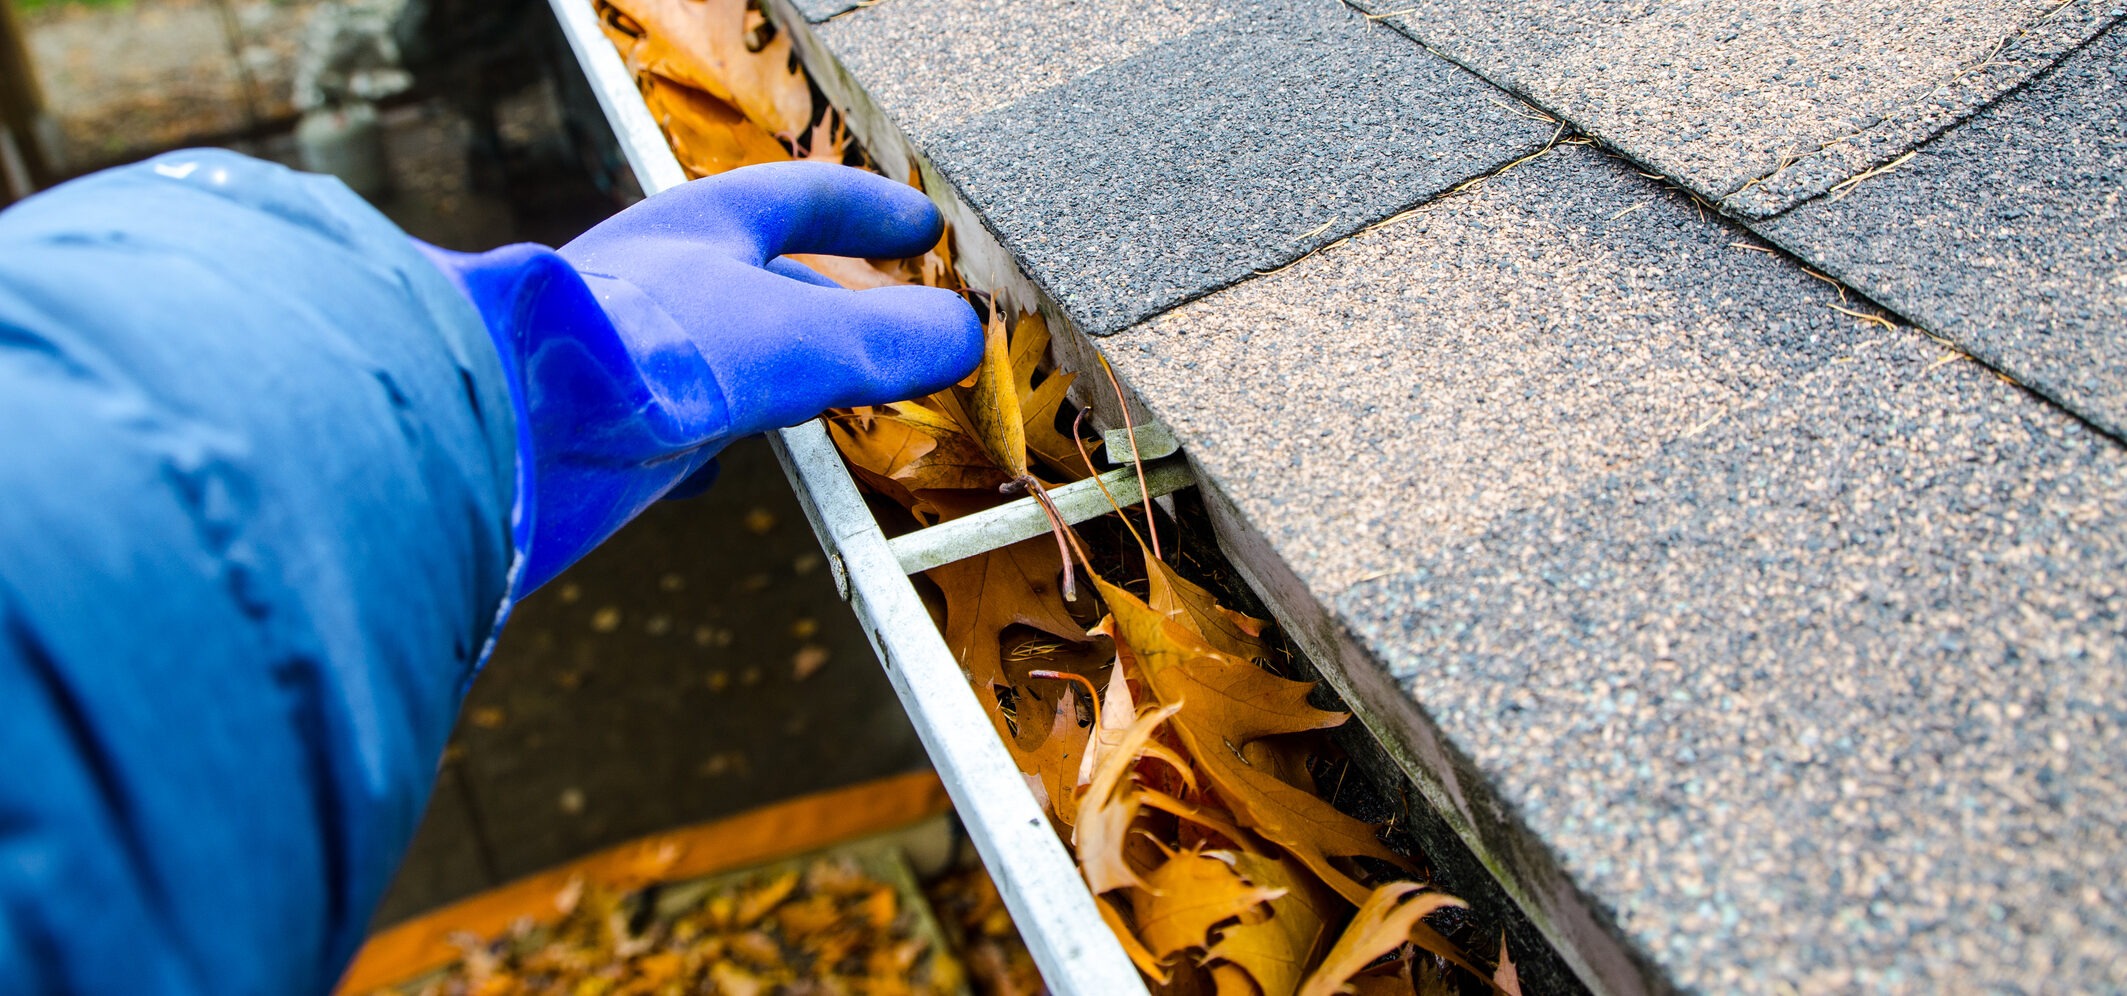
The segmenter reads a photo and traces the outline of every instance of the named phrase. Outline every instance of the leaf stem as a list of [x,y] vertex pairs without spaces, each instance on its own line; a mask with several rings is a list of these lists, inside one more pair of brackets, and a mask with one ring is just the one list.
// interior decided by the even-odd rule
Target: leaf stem
[[1096,350],[1095,354],[1116,396],[1131,444],[1133,460],[1140,485],[1141,493],[1145,495],[1144,513],[1146,517],[1151,549],[1155,559],[1164,561],[1157,534],[1151,498],[1146,480],[1142,458],[1139,449],[1129,405],[1104,354]]
[[1099,473],[1090,462],[1090,456],[1079,433],[1082,423],[1090,413],[1090,409],[1081,408],[1075,419],[1072,428],[1073,441],[1092,480],[1107,499],[1120,520],[1131,533],[1141,547],[1145,546],[1144,538],[1129,521],[1122,507],[1107,486]]
[[1100,726],[1100,711],[1101,705],[1097,690],[1089,678],[1075,673],[1043,669],[1036,669],[1027,672],[1029,677],[1069,681],[1076,681],[1086,689],[1091,704],[1093,725],[1097,730]]

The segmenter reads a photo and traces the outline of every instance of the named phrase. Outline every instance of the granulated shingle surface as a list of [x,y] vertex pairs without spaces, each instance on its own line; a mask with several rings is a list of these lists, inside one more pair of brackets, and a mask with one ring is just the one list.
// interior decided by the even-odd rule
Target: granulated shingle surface
[[1306,0],[1173,0],[1143,4],[1075,3],[1068,0],[895,0],[824,25],[820,34],[853,76],[983,216],[996,235],[1085,332],[1105,334],[1273,266],[1540,148],[1555,130],[1478,78],[1339,4]]
[[1833,312],[1837,290],[1691,205],[1687,199],[1584,147],[1568,147],[1284,270],[1190,304],[1108,341],[1118,368],[1314,595],[1365,641],[1581,889],[1679,984],[1719,991],[2015,984],[2045,977],[2070,989],[2126,986],[2127,659],[2127,465],[2119,445],[1911,329],[1886,330]]
[[1757,227],[1763,234],[1882,302],[1956,342],[2117,435],[2127,432],[2127,181],[2127,28],[2115,27],[2028,86],[1930,144],[1892,171],[1857,183],[1840,199],[1822,198]]
[[2006,92],[2122,14],[2117,0],[1824,0],[1774,4],[1750,0],[1660,0],[1630,4],[1543,0],[1505,4],[1475,0],[1412,4],[1397,0],[1360,0],[1415,37],[1603,138],[1628,154],[1747,217],[1772,214],[1904,151]]
[[[2127,32],[2118,0],[1662,0],[1625,4],[1364,1],[1418,38],[1548,106],[1645,166],[1569,142],[1538,155],[1556,127],[1406,38],[1327,0],[888,0],[818,29],[831,52],[1083,331],[1109,335],[1104,351],[1312,602],[1395,678],[1510,820],[1475,825],[1509,874],[1566,875],[1582,895],[1528,881],[1524,901],[1591,905],[1671,983],[1704,990],[2127,989],[2127,455],[2120,443],[1913,328],[1886,328],[1837,311],[1876,309],[1639,170],[1663,172],[1794,252],[2117,434],[2127,427],[2127,221]],[[1840,184],[1918,147],[1889,173]],[[1369,713],[1407,716],[1394,693]]]
[[1693,206],[1686,197],[1585,146],[1562,146],[1546,156],[1278,272],[1222,291],[1119,334],[1106,344],[1115,364],[1225,489],[1248,498],[1255,525],[1319,594],[1332,594],[1362,576],[1408,567],[1417,550],[1482,530],[1491,518],[1576,487],[1833,359],[1868,326],[1831,309],[1838,292],[1771,253],[1733,247],[1758,241]]
[[1357,586],[1337,602],[1340,610],[1572,874],[1683,986],[1712,992],[1912,989],[1920,991],[2119,991],[2127,981],[2127,596],[2127,468],[2116,444],[1963,362],[1930,369],[1930,349],[1891,333],[1693,438],[1435,550],[1413,571]]
[[858,0],[789,0],[799,13],[809,21],[818,23],[855,9],[859,6]]

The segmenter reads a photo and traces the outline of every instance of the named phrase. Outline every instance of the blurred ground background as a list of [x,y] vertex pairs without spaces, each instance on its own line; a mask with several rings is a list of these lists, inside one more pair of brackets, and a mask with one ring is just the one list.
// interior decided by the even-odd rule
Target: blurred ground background
[[[472,691],[419,837],[378,919],[381,925],[613,843],[822,789],[923,767],[926,761],[852,617],[838,599],[817,545],[765,443],[748,439],[725,453],[720,482],[703,498],[660,506],[517,609],[497,656]],[[496,1],[459,20],[487,22],[470,40],[435,38],[413,91],[382,101],[381,121],[391,187],[377,205],[419,239],[468,251],[517,241],[564,242],[634,196],[568,61],[552,51],[545,5]],[[304,30],[325,5],[317,0],[16,0],[16,19],[60,140],[65,173],[76,173],[187,145],[212,144],[295,164],[293,81]]]

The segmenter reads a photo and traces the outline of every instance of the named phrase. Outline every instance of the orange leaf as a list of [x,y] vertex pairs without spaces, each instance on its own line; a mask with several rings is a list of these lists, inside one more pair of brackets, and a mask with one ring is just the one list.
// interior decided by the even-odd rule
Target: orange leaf
[[[1047,538],[1037,538],[927,571],[943,592],[947,603],[945,639],[987,705],[995,702],[992,687],[1009,685],[1003,670],[1001,637],[1006,626],[1025,625],[1072,643],[1084,641],[1084,629],[1066,610],[1056,581],[1062,565],[1055,547]],[[1046,735],[1047,726],[1022,733],[1030,746]]]
[[640,27],[640,36],[614,30],[608,17],[609,32],[634,71],[660,76],[707,93],[739,109],[748,118],[779,137],[794,138],[812,122],[813,97],[804,74],[796,68],[788,35],[780,32],[757,51],[748,50],[748,0],[601,0],[601,4],[623,15]]
[[707,93],[657,75],[647,75],[640,80],[646,104],[665,133],[676,156],[692,177],[697,178],[752,164],[788,160],[790,155],[776,139],[728,104]]
[[1095,894],[1131,886],[1148,887],[1124,857],[1123,850],[1140,807],[1137,789],[1129,777],[1143,747],[1149,742],[1156,728],[1177,713],[1180,707],[1171,705],[1145,713],[1135,721],[1119,746],[1104,758],[1086,792],[1080,798],[1074,826],[1074,841],[1083,873]]
[[975,439],[989,459],[1015,481],[1029,475],[1023,414],[1015,386],[1002,312],[994,311],[986,327],[983,356],[977,369],[975,385],[966,405]]
[[1077,771],[1090,736],[1080,730],[1076,696],[1067,692],[1059,696],[1047,734],[1031,749],[1023,748],[1015,738],[1006,738],[1006,744],[1021,772],[1027,776],[1048,808],[1067,826],[1069,821],[1064,814],[1076,814]]
[[[1076,374],[1054,372],[1036,386],[1034,379],[1046,358],[1050,337],[1045,320],[1038,311],[1021,316],[1015,324],[1010,339],[1010,356],[1026,447],[1050,469],[1067,481],[1080,479],[1088,475],[1075,443],[1056,428],[1058,414]],[[1088,443],[1088,455],[1097,450],[1098,442]]]
[[898,261],[887,261],[888,266],[882,266],[869,260],[849,257],[794,253],[784,257],[798,262],[836,282],[840,286],[855,290],[865,290],[883,287],[907,285],[912,282],[902,270]]
[[1261,636],[1265,622],[1219,606],[1210,592],[1180,576],[1169,564],[1147,556],[1150,586],[1147,601],[1151,607],[1181,624],[1219,652],[1244,661],[1253,661],[1266,656]]
[[1497,964],[1492,977],[1494,991],[1510,996],[1522,996],[1517,970],[1510,958],[1504,933],[1502,933]]
[[920,404],[903,401],[879,408],[866,408],[838,414],[829,421],[830,430],[846,459],[873,483],[884,482],[886,492],[910,508],[920,503],[914,492],[937,490],[990,490],[1006,480],[955,422]]
[[1135,932],[1105,897],[1096,894],[1094,900],[1102,918],[1111,931],[1121,942],[1127,954],[1141,973],[1163,984],[1169,981],[1170,973],[1138,938]]
[[1244,823],[1295,856],[1326,883],[1357,903],[1368,890],[1331,863],[1331,856],[1365,855],[1408,868],[1408,861],[1380,844],[1371,827],[1338,811],[1322,799],[1248,763],[1236,752],[1257,737],[1329,727],[1346,717],[1305,706],[1306,684],[1283,679],[1221,654],[1126,591],[1095,578],[1111,614],[1102,628],[1127,647],[1158,700],[1182,706],[1174,727],[1217,794]]
[[1216,833],[1234,843],[1239,844],[1249,839],[1249,835],[1232,822],[1231,815],[1207,806],[1190,802],[1150,788],[1141,790],[1140,799],[1145,806],[1164,812]]
[[1353,920],[1322,962],[1298,989],[1299,996],[1331,996],[1349,991],[1346,983],[1375,960],[1407,943],[1423,917],[1442,907],[1463,905],[1458,899],[1435,892],[1426,892],[1416,883],[1403,882],[1386,885],[1374,891],[1361,906]]
[[1236,857],[1236,870],[1251,882],[1261,886],[1283,889],[1283,896],[1271,902],[1269,919],[1238,924],[1224,930],[1205,958],[1230,962],[1246,972],[1263,996],[1293,996],[1308,968],[1325,943],[1329,919],[1344,909],[1343,903],[1310,880],[1304,870],[1279,859],[1241,851]]
[[1163,960],[1184,949],[1209,947],[1211,928],[1238,917],[1244,922],[1265,920],[1263,905],[1286,895],[1286,888],[1253,884],[1236,871],[1233,851],[1169,851],[1169,859],[1144,876],[1148,887],[1131,891],[1132,906],[1143,943]]
[[1119,658],[1111,671],[1107,689],[1101,700],[1099,721],[1091,732],[1091,736],[1079,774],[1079,785],[1090,783],[1100,758],[1121,743],[1137,713],[1135,702],[1130,690],[1126,671]]

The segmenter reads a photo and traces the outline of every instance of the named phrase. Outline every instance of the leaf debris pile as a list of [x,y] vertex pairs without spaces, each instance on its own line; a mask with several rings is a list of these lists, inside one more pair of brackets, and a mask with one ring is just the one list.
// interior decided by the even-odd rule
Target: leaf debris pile
[[799,996],[912,996],[961,992],[959,964],[915,931],[917,913],[905,907],[895,886],[875,879],[847,859],[822,858],[799,869],[786,869],[715,887],[649,888],[628,893],[575,881],[555,898],[560,920],[549,925],[523,920],[502,938],[463,940],[463,958],[431,978],[378,992],[372,996],[740,996],[778,993]]
[[980,866],[950,873],[925,887],[926,894],[960,958],[973,990],[986,996],[1038,996],[1046,991],[1031,955],[1014,926],[993,881]]
[[[1262,621],[1230,610],[1161,559],[1153,520],[1114,513],[1122,549],[1098,552],[1111,577],[1096,573],[1084,540],[1047,506],[1046,488],[1093,475],[1091,447],[1067,415],[1073,375],[1049,368],[1047,322],[1027,305],[969,291],[952,266],[951,233],[918,260],[803,260],[852,289],[912,282],[962,291],[987,315],[984,360],[969,380],[926,398],[829,413],[829,431],[858,481],[926,526],[1032,495],[1049,511],[1054,533],[929,571],[942,631],[1058,834],[1072,847],[1103,916],[1155,991],[1233,996],[1399,992],[1502,988],[1496,977],[1427,923],[1427,915],[1462,903],[1417,881],[1413,862],[1382,844],[1375,827],[1335,809],[1314,784],[1313,762],[1331,750],[1322,733],[1350,717],[1309,705],[1313,685],[1273,673]],[[789,45],[743,0],[594,0],[683,165],[697,177],[757,161],[798,157],[863,162],[824,100],[812,93]]]

